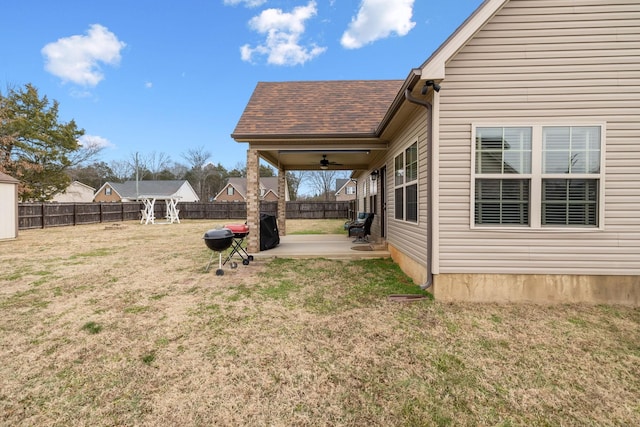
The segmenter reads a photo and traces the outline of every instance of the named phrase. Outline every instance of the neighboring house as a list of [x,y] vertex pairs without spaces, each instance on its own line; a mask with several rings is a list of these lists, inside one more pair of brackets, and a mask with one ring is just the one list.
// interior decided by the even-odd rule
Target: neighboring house
[[[219,202],[246,202],[247,186],[247,182],[246,178],[238,177],[229,177],[227,183],[219,193],[214,197],[214,201]],[[263,201],[276,201],[279,199],[278,186],[278,177],[261,177],[259,184],[259,198]],[[285,184],[285,201],[289,201],[288,189]]]
[[106,182],[95,194],[94,201],[99,202],[123,202],[136,201],[143,197],[156,197],[160,198],[171,197],[177,198],[181,202],[195,202],[199,201],[199,197],[187,180],[168,180],[164,181],[127,181],[123,183]]
[[356,199],[357,189],[357,181],[350,179],[336,179],[336,191],[335,193],[336,201],[348,201]]
[[74,203],[93,202],[94,198],[95,188],[89,186],[78,181],[72,181],[69,185],[63,192],[58,193],[53,196],[52,201],[55,202],[67,202]]
[[4,173],[0,172],[0,240],[17,238],[19,226],[18,217],[18,180]]
[[[411,70],[406,80],[397,82],[392,96],[380,82],[336,82],[312,82],[304,89],[300,83],[259,83],[232,135],[237,142],[249,142],[247,164],[257,170],[258,156],[277,166],[279,175],[304,163],[300,150],[308,150],[307,164],[328,146],[327,157],[357,172],[359,203],[373,202],[376,214],[371,238],[386,242],[395,262],[420,285],[432,288],[436,299],[473,301],[580,302],[640,305],[640,54],[640,1],[595,2],[591,0],[487,0],[419,67]],[[248,224],[254,225],[258,211],[248,205]],[[368,132],[361,119],[377,119]],[[376,100],[387,103],[383,113],[378,113]],[[339,110],[344,99],[351,101],[350,109]],[[380,171],[376,181],[371,181],[373,171]],[[277,107],[278,114],[264,114]]]

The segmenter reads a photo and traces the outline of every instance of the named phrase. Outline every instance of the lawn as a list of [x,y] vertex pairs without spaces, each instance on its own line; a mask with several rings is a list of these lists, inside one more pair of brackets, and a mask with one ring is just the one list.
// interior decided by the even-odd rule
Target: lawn
[[[117,426],[246,426],[417,426],[640,425],[640,309],[619,306],[443,304],[428,298],[411,302],[388,301],[389,294],[421,291],[389,260],[259,260],[217,276],[203,270],[211,255],[201,239],[204,232],[216,225],[210,221],[185,221],[174,225],[104,224],[21,231],[17,241],[0,241],[0,425]],[[290,223],[286,229],[303,233],[326,232],[323,224]],[[340,230],[340,224],[333,223],[326,230]]]

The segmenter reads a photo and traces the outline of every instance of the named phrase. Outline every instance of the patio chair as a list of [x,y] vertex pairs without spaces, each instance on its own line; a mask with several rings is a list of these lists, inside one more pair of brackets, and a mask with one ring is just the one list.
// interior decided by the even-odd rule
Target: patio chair
[[350,227],[356,225],[360,225],[364,223],[368,214],[365,212],[358,212],[357,216],[355,220],[347,220],[344,224],[344,230],[349,230]]
[[349,227],[349,236],[357,236],[353,243],[369,243],[368,237],[371,231],[371,227],[374,217],[374,213],[369,213],[364,223],[355,225]]

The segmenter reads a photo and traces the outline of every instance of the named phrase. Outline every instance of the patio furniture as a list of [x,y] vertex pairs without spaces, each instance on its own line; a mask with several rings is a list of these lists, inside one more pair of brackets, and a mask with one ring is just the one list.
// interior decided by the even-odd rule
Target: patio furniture
[[352,226],[362,224],[364,223],[366,219],[368,214],[365,212],[359,212],[355,220],[350,220],[346,221],[344,225],[344,229],[347,230]]
[[368,237],[371,231],[371,227],[374,217],[374,213],[369,213],[364,223],[355,225],[349,227],[349,236],[355,236],[356,238],[353,243],[369,243]]
[[156,200],[161,200],[165,202],[166,208],[166,214],[165,216],[167,223],[171,224],[175,222],[180,223],[179,216],[179,209],[177,209],[178,201],[178,197],[152,196],[140,196],[139,199],[143,204],[144,209],[141,210],[141,218],[140,223],[149,224],[156,224],[155,209]]

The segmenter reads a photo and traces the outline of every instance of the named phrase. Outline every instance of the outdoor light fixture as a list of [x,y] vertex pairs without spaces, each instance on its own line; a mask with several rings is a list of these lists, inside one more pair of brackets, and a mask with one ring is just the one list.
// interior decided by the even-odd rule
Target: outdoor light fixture
[[370,177],[371,175],[371,179],[375,181],[376,180],[377,180],[379,173],[379,171],[377,169],[372,171]]
[[428,80],[429,81],[426,81],[424,87],[423,85],[422,92],[421,90],[422,95],[426,95],[427,92],[429,87],[433,87],[433,89],[437,92],[439,92],[441,88],[441,86],[433,80]]

